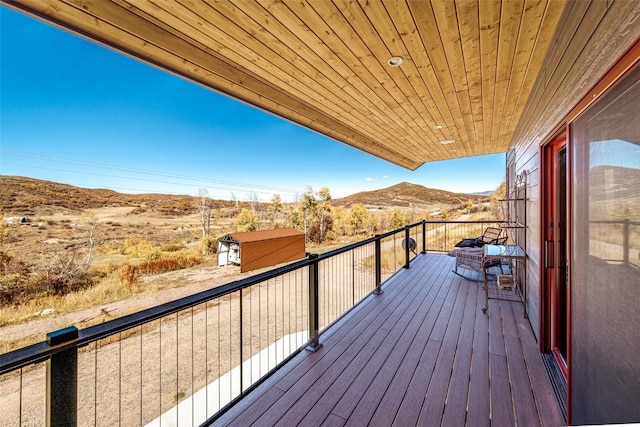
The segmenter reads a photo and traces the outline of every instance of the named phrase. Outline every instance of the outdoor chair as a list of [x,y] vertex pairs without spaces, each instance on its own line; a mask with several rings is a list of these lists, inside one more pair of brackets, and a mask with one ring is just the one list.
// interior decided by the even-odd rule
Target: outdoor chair
[[[486,274],[491,274],[487,271],[493,267],[499,267],[502,274],[504,274],[502,262],[499,260],[495,260],[484,261],[484,250],[483,246],[486,244],[495,244],[497,245],[506,244],[509,236],[501,236],[502,229],[492,227],[488,227],[485,231],[482,236],[476,238],[464,239],[456,245],[454,249],[449,252],[449,255],[456,258],[454,273],[468,280],[480,282],[483,281],[482,275],[484,270]],[[459,269],[466,270],[463,274]]]
[[[454,273],[469,280],[478,281],[482,281],[483,253],[483,249],[480,247],[459,247],[448,253],[456,258]],[[458,270],[463,269],[468,270],[465,275]]]
[[[493,267],[498,267],[503,275],[504,273],[502,261],[496,259],[484,261],[484,249],[481,247],[458,247],[449,252],[449,255],[456,258],[455,267],[453,271],[456,275],[460,276],[468,280],[479,282],[483,282],[483,268],[486,275],[494,276],[496,273],[488,271]],[[460,272],[460,269],[465,270]]]
[[478,237],[472,238],[466,238],[457,243],[455,246],[459,248],[468,248],[481,247],[487,244],[505,244],[508,239],[508,236],[501,236],[503,231],[501,228],[491,227],[487,227],[482,235]]

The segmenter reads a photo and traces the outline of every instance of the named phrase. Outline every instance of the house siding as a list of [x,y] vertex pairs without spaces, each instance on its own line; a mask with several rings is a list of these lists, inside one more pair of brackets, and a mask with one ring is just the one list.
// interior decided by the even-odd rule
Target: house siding
[[545,71],[538,80],[514,135],[513,156],[516,174],[527,173],[527,211],[526,250],[528,255],[527,276],[528,293],[527,300],[530,321],[537,339],[540,340],[540,260],[542,244],[540,218],[541,208],[540,199],[541,189],[540,147],[564,127],[564,119],[616,62],[633,44],[640,36],[640,6],[639,2],[619,1],[608,2],[594,1],[590,2],[575,2],[565,10],[567,24],[560,28],[554,37],[555,42],[544,64]]
[[[628,1],[594,1],[590,2],[574,2],[564,13],[569,15],[554,37],[555,43],[545,61],[545,72],[538,80],[514,135],[511,167],[519,174],[527,174],[527,211],[526,250],[528,255],[527,274],[527,302],[530,321],[536,338],[542,345],[541,306],[542,237],[541,210],[542,187],[541,146],[560,133],[600,93],[590,93],[609,71],[640,38],[640,3]],[[589,363],[580,369],[572,369],[569,374],[570,402],[570,421],[587,424],[613,420],[626,409],[625,416],[640,417],[634,395],[638,386],[629,385],[635,378],[617,378],[617,385],[606,390],[608,398],[598,403],[593,390],[586,390],[585,385],[595,370],[607,370],[611,364],[623,363],[628,372],[635,370],[626,361],[631,351],[618,344],[612,347],[605,350],[610,360],[573,360],[574,367]],[[571,339],[571,344],[580,355],[586,355],[599,344],[593,341],[587,326],[583,326]],[[572,321],[585,325],[595,320],[583,311],[571,313]],[[604,283],[613,279],[596,275],[594,280]],[[634,393],[624,393],[630,387]],[[634,339],[638,338],[636,328]],[[581,185],[574,180],[573,185]],[[575,291],[572,287],[572,299]]]

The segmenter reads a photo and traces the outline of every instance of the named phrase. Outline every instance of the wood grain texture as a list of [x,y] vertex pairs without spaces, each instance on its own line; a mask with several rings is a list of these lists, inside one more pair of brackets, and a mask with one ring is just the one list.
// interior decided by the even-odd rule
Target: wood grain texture
[[[564,38],[553,38],[556,28],[566,23],[575,26],[582,9],[594,22],[607,4],[600,1],[585,9],[575,4],[567,15],[562,13],[569,0],[516,0],[501,2],[486,0],[410,0],[394,2],[379,0],[284,1],[204,0],[0,0],[11,7],[21,9],[125,53],[409,169],[415,169],[425,162],[503,152],[513,145],[513,137],[527,110],[533,112],[543,103],[530,102],[530,94],[545,87],[535,84],[541,71],[548,72],[547,54],[551,45],[565,44]],[[560,71],[576,52],[572,45],[566,44],[559,57],[551,56]],[[597,26],[581,25],[572,43],[591,42],[589,35]],[[395,55],[405,58],[400,67],[390,67],[386,60]],[[543,79],[553,85],[563,83],[562,72]],[[444,146],[440,141],[453,138],[455,144]]]
[[598,1],[577,1],[570,3],[564,11],[547,55],[543,62],[541,74],[533,88],[513,137],[513,147],[520,151],[528,145],[532,143],[538,146],[546,142],[573,108],[640,36],[640,3],[625,1],[602,2]]

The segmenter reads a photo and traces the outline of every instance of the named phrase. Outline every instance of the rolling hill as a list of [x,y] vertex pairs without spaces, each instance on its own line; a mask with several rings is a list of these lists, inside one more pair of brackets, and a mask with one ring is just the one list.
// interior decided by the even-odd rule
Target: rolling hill
[[[105,189],[89,189],[48,181],[16,176],[0,176],[0,207],[4,215],[28,215],[33,214],[36,207],[43,209],[55,207],[78,211],[91,208],[114,207],[138,207],[168,214],[178,215],[192,212],[197,203],[195,197],[183,195],[150,194],[127,194]],[[220,207],[232,206],[234,202],[228,201],[220,201]]]
[[[127,194],[105,189],[89,189],[48,181],[16,176],[0,176],[0,208],[5,216],[12,215],[33,215],[35,209],[62,208],[77,211],[91,208],[114,207],[138,207],[163,213],[169,215],[178,215],[192,213],[197,203],[197,197],[182,195],[152,194]],[[384,189],[362,192],[331,201],[334,205],[348,208],[358,203],[374,208],[427,208],[435,206],[457,206],[472,200],[477,203],[489,200],[487,196],[455,193],[425,187],[420,185],[404,182]],[[227,200],[216,201],[218,207],[231,207],[235,202]]]
[[357,203],[361,203],[368,207],[380,208],[385,207],[406,207],[425,208],[436,205],[442,205],[455,206],[466,203],[469,199],[477,203],[489,200],[489,196],[456,193],[435,189],[428,188],[420,185],[403,182],[380,190],[361,192],[342,198],[333,200],[334,205],[345,207],[350,207]]

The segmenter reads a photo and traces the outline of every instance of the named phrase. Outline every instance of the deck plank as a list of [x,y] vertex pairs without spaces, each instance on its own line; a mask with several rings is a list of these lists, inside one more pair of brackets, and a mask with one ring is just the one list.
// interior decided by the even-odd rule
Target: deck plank
[[394,421],[395,425],[405,426],[417,424],[422,408],[442,347],[442,341],[456,301],[461,288],[458,281],[452,281],[451,290],[444,301],[438,317],[429,338],[429,345],[424,349],[429,351],[424,353],[407,388],[406,396],[412,396],[412,399],[404,399],[401,405]]
[[469,394],[469,389],[475,320],[477,303],[477,285],[471,283],[468,288],[463,320],[461,329],[458,340],[450,383],[445,404],[445,410],[443,415],[442,424],[446,426],[464,425],[466,420],[466,406]]
[[507,357],[507,362],[510,379],[511,389],[515,418],[518,425],[535,425],[540,423],[534,401],[533,396],[532,387],[526,366],[516,324],[515,315],[512,309],[512,304],[501,301],[501,313],[503,313],[503,328],[505,331],[505,346]]
[[[350,329],[344,328],[337,328],[331,336],[333,343],[333,351],[329,353],[324,346],[318,351],[314,353],[302,353],[301,357],[297,359],[297,363],[290,363],[286,371],[288,375],[282,375],[275,383],[271,382],[268,387],[278,389],[282,395],[289,394],[294,396],[304,394],[305,388],[304,383],[300,381],[304,378],[307,383],[307,387],[321,377],[322,372],[332,365],[355,341],[359,334],[363,334],[368,331],[368,335],[360,335],[364,342],[374,331],[367,326],[378,316],[383,315],[386,311],[402,304],[402,299],[382,298],[374,298],[371,302],[371,311],[363,318],[352,317],[353,322]],[[291,396],[284,400],[281,399],[269,405],[263,405],[265,410],[261,413],[254,411],[238,413],[238,409],[234,408],[229,425],[245,426],[254,423],[261,417],[270,416],[265,414],[269,411],[273,414],[279,411],[284,411],[295,404],[295,400],[291,400]],[[291,390],[297,383],[298,389]]]
[[[338,375],[327,389],[321,391],[320,399],[308,409],[302,420],[285,418],[286,422],[302,423],[304,425],[316,425],[328,415],[339,402],[344,401],[344,392],[350,389],[355,390],[351,386],[355,385],[358,391],[366,390],[376,372],[382,365],[389,354],[398,351],[397,344],[399,336],[391,332],[395,330],[401,330],[405,331],[422,305],[427,295],[425,291],[412,295],[410,303],[394,313],[395,317],[391,317],[387,319],[382,319],[377,323],[380,327],[377,335],[384,338],[379,344],[373,341],[367,344]],[[336,415],[341,415],[339,410]],[[416,276],[416,280],[421,280]]]
[[[406,306],[411,300],[411,293],[404,291],[421,272],[419,269],[410,270],[404,276],[405,281],[399,281],[396,287],[379,296],[381,300],[386,300],[387,304],[378,311],[361,311],[362,316],[356,316],[353,320],[363,319],[358,324],[358,328],[354,329],[337,343],[335,341],[337,337],[331,337],[331,343],[326,344],[309,359],[315,361],[308,364],[301,364],[301,369],[307,371],[288,387],[284,395],[264,414],[255,421],[259,424],[268,424],[267,420],[271,418],[271,413],[281,413],[283,417],[278,421],[283,425],[290,425],[299,423],[304,416],[308,413],[336,380],[346,371],[350,380],[356,371],[348,366],[359,366],[367,361],[389,332],[381,327],[385,325],[391,326],[401,317]],[[325,352],[326,348],[332,348],[338,351]],[[320,356],[326,353],[325,357]]]
[[[549,378],[541,358],[537,343],[531,338],[533,334],[528,320],[521,316],[516,316],[516,323],[524,358],[531,384],[536,407],[540,421],[540,425],[545,426],[552,426],[565,425],[566,423],[553,389]],[[516,306],[514,311],[518,313],[521,308]]]
[[564,422],[529,324],[518,302],[490,300],[489,313],[483,314],[484,298],[483,284],[465,280],[452,273],[454,258],[429,254],[418,256],[412,263],[410,269],[401,271],[385,283],[383,295],[373,295],[321,335],[322,348],[314,353],[303,351],[216,421],[213,425],[324,425],[328,426],[357,425],[471,425],[475,426],[560,425]]
[[466,305],[466,298],[468,294],[468,285],[462,278],[456,278],[453,283],[459,287],[459,291],[451,315],[449,319],[436,365],[434,374],[430,382],[423,404],[420,415],[418,424],[422,426],[427,426],[440,425],[444,411],[447,394],[452,376],[452,369],[454,361],[464,313],[464,309]]
[[489,316],[489,353],[506,357],[504,342],[504,334],[500,309],[500,302],[496,300],[489,300],[489,308],[487,312]]
[[484,302],[485,294],[480,285],[477,290],[478,306],[475,311],[475,325],[473,339],[473,346],[468,399],[467,404],[467,424],[480,427],[488,427],[490,424],[490,408],[489,404],[490,398],[489,369],[489,337],[488,333],[489,327],[489,323],[488,316],[483,313]]
[[[424,354],[431,355],[436,354],[441,342],[428,339],[442,308],[442,305],[453,288],[449,286],[442,286],[429,308],[426,316],[418,328],[416,339],[412,342],[408,352],[401,365],[393,374],[379,375],[380,378],[390,378],[391,380],[381,400],[369,421],[369,425],[391,425],[402,403],[407,392],[407,386],[410,382]],[[365,409],[368,409],[366,401],[358,406],[348,421],[347,425],[359,425],[363,419]]]
[[[345,419],[349,419],[357,406],[360,412],[354,419],[360,422],[370,419],[398,367],[402,364],[408,354],[411,344],[415,341],[421,321],[425,319],[429,312],[436,295],[443,285],[443,281],[437,280],[439,271],[432,270],[419,279],[425,284],[415,296],[417,304],[406,311],[406,326],[401,335],[390,335],[396,338],[381,350],[370,363],[363,367],[356,380],[351,383],[332,410],[333,413]],[[366,399],[362,398],[366,392]]]
[[[353,330],[332,348],[338,351],[327,352],[326,343],[322,348],[305,359],[305,363],[300,364],[300,369],[304,369],[304,374],[297,373],[294,377],[287,379],[284,394],[262,417],[255,421],[260,424],[269,424],[265,420],[271,418],[271,413],[279,413],[286,414],[285,419],[294,418],[297,414],[304,416],[309,406],[318,401],[320,390],[326,390],[331,381],[335,379],[348,363],[367,345],[374,346],[383,339],[381,334],[376,334],[375,329],[367,326],[375,321],[370,318],[371,322],[360,322],[360,327]],[[399,300],[392,304],[388,304],[382,312],[382,317],[387,317],[402,305],[403,300]],[[288,386],[288,382],[296,379],[295,383]],[[239,421],[238,425],[248,425],[243,421]],[[281,387],[281,381],[277,387]]]
[[514,425],[513,412],[513,406],[508,375],[506,356],[490,353],[489,357],[490,361],[490,400],[491,406],[490,408],[491,426],[504,426],[506,427]]

